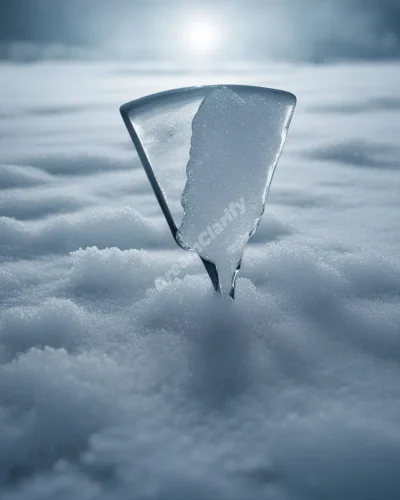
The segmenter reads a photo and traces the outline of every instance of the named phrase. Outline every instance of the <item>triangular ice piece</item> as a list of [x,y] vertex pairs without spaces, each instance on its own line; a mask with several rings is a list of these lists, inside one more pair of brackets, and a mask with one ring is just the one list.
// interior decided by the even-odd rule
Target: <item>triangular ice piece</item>
[[288,92],[257,87],[230,85],[179,89],[149,96],[121,106],[121,113],[174,237],[182,248],[195,251],[201,256],[216,289],[221,289],[223,293],[233,294],[235,272],[240,263],[244,247],[249,237],[255,230],[261,217],[274,171],[282,149],[297,99]]

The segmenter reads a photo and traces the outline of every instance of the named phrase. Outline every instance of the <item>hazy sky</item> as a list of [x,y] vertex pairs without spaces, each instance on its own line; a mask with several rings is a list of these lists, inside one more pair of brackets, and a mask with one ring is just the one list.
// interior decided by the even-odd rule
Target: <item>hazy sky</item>
[[335,58],[356,58],[397,57],[400,53],[400,0],[220,0],[214,1],[146,0],[0,0],[0,40],[4,42],[21,41],[62,44],[89,47],[103,53],[111,51],[120,55],[143,59],[161,59],[172,60],[194,55],[188,53],[187,37],[191,35],[187,25],[199,21],[212,27],[213,37],[208,56],[216,59],[235,60],[262,60],[271,58],[324,60]]

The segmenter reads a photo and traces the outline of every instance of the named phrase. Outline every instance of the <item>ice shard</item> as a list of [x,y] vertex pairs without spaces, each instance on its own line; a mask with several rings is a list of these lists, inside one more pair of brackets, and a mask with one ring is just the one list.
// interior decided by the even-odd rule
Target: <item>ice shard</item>
[[249,238],[255,231],[262,215],[275,168],[283,147],[296,102],[294,95],[284,91],[259,87],[231,85],[223,85],[179,89],[148,96],[121,106],[121,113],[175,240],[184,249],[197,252],[202,259],[215,288],[225,294],[233,296],[236,272],[240,264],[244,248]]

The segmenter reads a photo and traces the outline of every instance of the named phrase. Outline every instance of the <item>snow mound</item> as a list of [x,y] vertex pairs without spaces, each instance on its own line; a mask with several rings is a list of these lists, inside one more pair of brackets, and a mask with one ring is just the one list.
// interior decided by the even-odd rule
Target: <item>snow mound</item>
[[39,219],[43,217],[76,211],[88,205],[88,201],[77,198],[75,195],[69,194],[48,192],[33,188],[27,193],[22,189],[14,190],[7,195],[9,196],[0,199],[0,217],[4,217],[15,218],[21,220]]
[[71,254],[73,266],[68,275],[68,287],[78,295],[83,294],[90,295],[95,298],[104,297],[120,299],[124,297],[132,300],[142,297],[146,290],[153,287],[156,279],[164,274],[168,269],[168,262],[143,250],[129,250],[123,251],[117,248],[107,248],[100,251],[96,246],[83,250],[79,250]]
[[0,164],[0,189],[10,189],[14,188],[35,186],[45,184],[51,181],[51,176],[40,169],[34,167],[17,165],[8,165]]
[[84,338],[87,332],[87,314],[73,302],[63,299],[50,299],[40,306],[20,307],[11,308],[4,312],[0,319],[0,342],[8,359],[12,358],[32,348],[42,349],[46,347],[63,348],[70,352],[82,346]]
[[139,248],[149,246],[159,246],[163,244],[163,235],[156,225],[131,208],[105,209],[97,208],[65,216],[59,216],[35,223],[23,222],[5,217],[0,217],[0,249],[3,255],[10,256],[30,257],[46,253],[65,253],[76,250],[82,247],[96,246],[102,248],[117,246],[122,249]]

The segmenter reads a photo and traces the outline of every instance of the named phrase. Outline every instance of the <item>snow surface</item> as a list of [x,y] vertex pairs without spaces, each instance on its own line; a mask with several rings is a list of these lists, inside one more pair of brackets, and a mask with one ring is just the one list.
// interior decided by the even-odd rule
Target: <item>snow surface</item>
[[[399,137],[400,67],[397,63],[273,66],[258,72],[217,75],[145,74],[112,64],[74,63],[3,64],[0,68],[0,494],[2,500],[51,499],[178,499],[391,500],[400,497],[400,322]],[[234,300],[217,297],[199,259],[192,260],[178,278],[159,291],[153,286],[185,253],[175,245],[118,112],[119,105],[136,97],[169,88],[225,81],[287,89],[297,94],[299,102],[260,227],[247,246]]]

